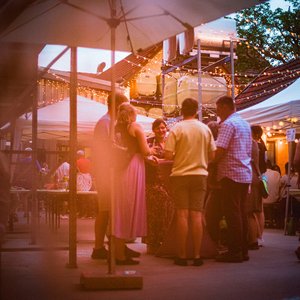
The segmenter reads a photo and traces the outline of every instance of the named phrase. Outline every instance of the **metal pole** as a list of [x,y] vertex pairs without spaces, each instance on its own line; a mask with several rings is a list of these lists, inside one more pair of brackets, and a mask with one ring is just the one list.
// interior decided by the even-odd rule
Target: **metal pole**
[[[290,140],[288,143],[288,175],[287,188],[287,192],[285,209],[285,213],[284,228],[284,234],[288,234],[288,230],[287,226],[288,224],[289,206],[290,192],[289,194],[290,184],[291,169],[292,159],[292,143]],[[293,128],[293,123],[291,123],[291,128]]]
[[70,85],[70,166],[69,189],[69,198],[68,196],[69,204],[69,263],[66,265],[71,268],[77,268],[77,228],[76,201],[77,197],[76,184],[76,161],[77,139],[77,47],[71,47],[71,62]]
[[230,41],[230,51],[231,67],[231,85],[232,85],[231,89],[232,99],[235,100],[235,84],[234,67],[234,59],[233,42],[235,41],[231,40]]
[[[112,144],[114,140],[115,130],[116,111],[115,94],[115,50],[116,28],[114,23],[113,25],[113,21],[116,17],[116,11],[115,6],[116,8],[115,0],[112,0],[111,17],[112,22],[111,29],[111,65],[112,71],[111,76],[112,110],[110,129],[110,137]],[[112,275],[115,274],[115,248],[114,225],[114,201],[115,197],[114,190],[114,170],[115,169],[111,168],[111,180],[110,184],[111,188],[110,190],[111,195],[110,214],[109,219],[110,217],[109,225],[110,223],[109,253],[108,273]]]
[[[31,154],[32,160],[32,166],[33,174],[32,183],[33,181],[31,195],[32,193],[31,222],[31,244],[36,244],[37,225],[38,209],[38,203],[36,190],[37,190],[38,172],[36,163],[37,161],[37,128],[38,124],[37,117],[38,95],[37,90],[37,85],[34,91],[34,95],[32,101],[32,147],[33,153]],[[30,196],[26,195],[27,199],[26,198],[27,204],[28,205],[29,205],[28,201]],[[29,210],[27,213],[29,214]]]
[[167,119],[164,106],[164,96],[165,92],[164,94],[165,84],[165,79],[164,64],[164,60],[162,60],[162,68],[163,72],[161,74],[161,91],[162,107],[162,113],[163,119]]
[[197,58],[198,76],[198,117],[201,122],[202,120],[202,81],[201,58],[201,48],[200,39],[198,39],[197,42]]

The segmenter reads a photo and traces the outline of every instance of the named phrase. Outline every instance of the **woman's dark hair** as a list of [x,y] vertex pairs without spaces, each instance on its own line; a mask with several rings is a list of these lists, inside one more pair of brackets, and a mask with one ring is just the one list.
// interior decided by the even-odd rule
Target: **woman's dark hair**
[[256,136],[260,138],[261,138],[261,137],[263,134],[263,130],[261,126],[259,125],[252,125],[251,128],[252,133]]
[[167,125],[165,121],[161,118],[158,118],[154,120],[152,124],[152,131],[153,131],[162,124],[164,124],[167,128]]

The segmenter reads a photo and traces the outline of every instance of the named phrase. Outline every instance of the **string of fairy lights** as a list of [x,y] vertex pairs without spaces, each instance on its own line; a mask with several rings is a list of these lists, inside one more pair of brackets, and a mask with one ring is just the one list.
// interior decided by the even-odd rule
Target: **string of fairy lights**
[[[232,86],[230,80],[232,74],[223,72],[219,67],[214,71],[203,71],[201,75],[205,76],[222,77],[226,79],[225,84],[213,83],[207,83],[203,82],[199,84],[198,79],[198,74],[197,70],[184,66],[178,67],[168,62],[163,65],[169,68],[174,68],[173,73],[164,75],[166,79],[173,82],[175,89],[178,82],[183,80],[182,77],[189,81],[189,88],[195,92],[199,89],[200,85],[203,91],[208,88],[213,89],[226,88],[231,90]],[[261,75],[263,79],[259,82],[251,83],[252,86],[262,88],[266,85],[276,84],[276,87],[261,89],[254,95],[248,96],[243,99],[250,100],[276,93],[289,85],[292,80],[300,77],[300,69],[285,69],[285,70],[273,72],[263,72]],[[130,82],[125,83],[125,87],[132,87],[134,81],[141,79],[141,74],[147,74],[152,76],[152,80],[158,85],[161,85],[161,79],[162,75],[161,68],[162,65],[161,52],[153,58],[144,57],[139,54],[134,55],[136,59],[143,60],[143,63],[137,63],[128,59],[123,60],[134,68],[140,69]],[[54,76],[56,80],[43,79],[38,82],[40,87],[43,86],[41,99],[43,99],[41,105],[50,104],[64,99],[69,92],[69,82],[51,70],[49,72]],[[161,117],[163,111],[179,111],[180,107],[176,102],[176,96],[174,96],[174,103],[163,103],[156,101],[143,101],[143,104],[154,107],[147,112],[144,109],[137,107],[138,113],[145,114],[154,118]],[[84,85],[78,84],[78,94],[83,95],[94,100],[104,103],[108,93]],[[278,133],[284,128],[284,125],[280,123],[270,128],[266,127],[264,128],[268,136]],[[239,43],[245,43],[247,48],[251,48],[262,53],[270,53],[269,49],[265,50],[251,44],[247,41],[240,40]],[[47,99],[47,86],[57,91],[56,97]],[[252,78],[256,78],[257,74],[250,74],[234,73],[234,77]],[[240,89],[249,85],[245,83],[233,85]],[[139,105],[139,99],[132,99],[131,102]],[[202,109],[210,110],[209,105],[204,104]],[[264,80],[262,76],[272,76],[273,78],[268,78]],[[213,115],[215,111],[211,110],[208,114]],[[283,57],[282,53],[278,54]],[[159,103],[160,108],[156,104]]]

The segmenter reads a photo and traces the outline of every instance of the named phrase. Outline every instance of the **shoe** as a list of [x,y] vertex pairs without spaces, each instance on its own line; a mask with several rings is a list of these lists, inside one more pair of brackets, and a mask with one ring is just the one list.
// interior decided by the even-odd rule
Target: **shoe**
[[179,257],[175,258],[174,263],[176,265],[182,266],[186,266],[188,265],[187,263],[187,259],[181,258],[177,258]]
[[193,266],[202,266],[203,264],[203,260],[201,258],[197,258],[193,260]]
[[91,256],[92,259],[107,259],[108,255],[108,249],[107,251],[105,247],[101,247],[103,248],[97,249],[94,248]]
[[253,244],[248,245],[248,250],[259,250],[260,246],[259,248],[258,242],[254,242],[256,243],[251,243]]
[[132,257],[136,258],[141,256],[141,253],[138,252],[133,250],[126,246],[125,249],[125,256],[130,258],[134,258]]
[[139,264],[139,261],[137,261],[127,257],[125,260],[120,260],[116,259],[116,265],[135,265]]
[[248,254],[243,254],[243,261],[249,261],[250,258]]
[[[240,253],[233,254],[228,252],[217,256],[216,259],[216,261],[221,262],[225,262],[240,263],[244,261],[244,258],[242,254]],[[246,254],[245,257],[246,259]]]

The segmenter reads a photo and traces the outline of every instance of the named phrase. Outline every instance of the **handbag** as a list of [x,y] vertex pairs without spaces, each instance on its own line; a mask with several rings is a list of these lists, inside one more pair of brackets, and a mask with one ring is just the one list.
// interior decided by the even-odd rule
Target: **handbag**
[[267,183],[267,177],[265,175],[261,175],[259,179],[260,181],[259,183],[261,195],[264,199],[268,198],[269,195]]

